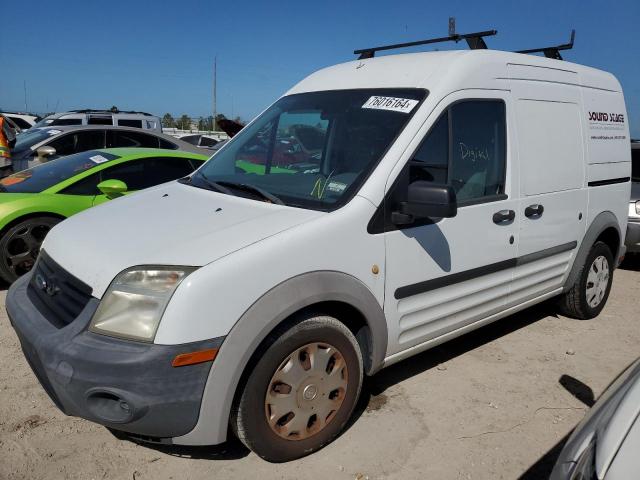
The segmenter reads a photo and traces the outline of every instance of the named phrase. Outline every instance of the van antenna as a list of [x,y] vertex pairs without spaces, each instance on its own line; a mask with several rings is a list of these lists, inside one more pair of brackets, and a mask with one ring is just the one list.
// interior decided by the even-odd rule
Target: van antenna
[[562,57],[560,53],[561,50],[568,50],[573,48],[575,36],[575,29],[572,29],[569,43],[559,45],[555,46],[532,49],[522,50],[515,52],[518,53],[528,54],[535,53],[544,53],[545,57],[560,60],[562,60]]

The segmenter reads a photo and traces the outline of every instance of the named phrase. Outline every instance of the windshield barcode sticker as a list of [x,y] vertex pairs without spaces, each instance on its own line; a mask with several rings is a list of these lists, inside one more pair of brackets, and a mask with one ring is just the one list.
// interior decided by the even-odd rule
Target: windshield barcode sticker
[[98,164],[103,163],[108,161],[108,159],[100,155],[97,155],[89,157],[94,163]]
[[418,100],[399,98],[395,97],[375,96],[371,96],[361,108],[371,109],[375,109],[393,111],[405,113],[410,113],[415,106],[419,103]]

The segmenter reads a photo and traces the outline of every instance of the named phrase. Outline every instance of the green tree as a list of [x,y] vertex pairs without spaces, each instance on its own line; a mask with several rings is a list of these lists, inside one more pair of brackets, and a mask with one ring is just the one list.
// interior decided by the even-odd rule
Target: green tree
[[177,125],[175,125],[175,121],[171,114],[169,113],[165,113],[162,119],[162,126],[166,128],[173,128]]
[[118,106],[115,106],[115,105],[111,107],[110,111],[114,113],[116,113],[120,110],[116,107]]
[[180,118],[178,122],[178,128],[179,128],[183,130],[189,130],[191,127],[191,119],[188,115],[184,114],[180,117]]

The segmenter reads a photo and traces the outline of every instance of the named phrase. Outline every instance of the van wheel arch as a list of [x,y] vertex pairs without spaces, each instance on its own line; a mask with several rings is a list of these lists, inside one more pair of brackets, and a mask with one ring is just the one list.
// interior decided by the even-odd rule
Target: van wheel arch
[[[356,337],[363,359],[364,374],[371,375],[378,371],[382,366],[387,347],[388,333],[384,312],[372,293],[363,283],[354,277],[340,272],[330,271],[318,271],[294,277],[275,287],[258,300],[242,317],[230,333],[231,337],[238,326],[255,309],[260,311],[262,302],[278,305],[279,312],[285,310],[283,315],[268,326],[260,335],[259,343],[253,348],[249,358],[243,365],[241,376],[233,388],[233,396],[229,411],[243,388],[252,369],[260,359],[261,355],[277,336],[311,314],[332,316],[345,325]],[[297,303],[293,303],[287,298],[281,303],[281,291],[286,297],[293,292]]]
[[255,349],[243,369],[243,373],[236,387],[234,399],[242,389],[248,376],[259,360],[266,349],[282,334],[305,319],[314,316],[328,316],[333,317],[348,328],[355,337],[359,345],[363,360],[364,371],[366,375],[371,375],[374,370],[372,357],[373,341],[370,327],[364,315],[354,306],[342,301],[321,301],[301,308],[274,326]]
[[564,284],[563,293],[569,291],[575,283],[578,276],[593,246],[599,241],[605,243],[610,249],[614,259],[613,268],[617,268],[617,261],[621,245],[621,238],[620,229],[617,217],[610,211],[604,211],[597,215],[587,230],[583,238],[577,253],[571,270]]

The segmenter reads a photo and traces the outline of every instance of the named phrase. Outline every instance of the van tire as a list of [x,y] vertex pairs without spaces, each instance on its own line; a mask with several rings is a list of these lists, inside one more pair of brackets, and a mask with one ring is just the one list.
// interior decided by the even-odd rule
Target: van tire
[[[559,299],[559,306],[562,313],[566,316],[578,319],[591,319],[599,315],[606,303],[611,289],[614,268],[613,257],[610,248],[603,242],[599,241],[594,244],[586,258],[585,263],[581,267],[574,283],[569,290],[562,295]],[[598,270],[598,264],[602,264],[603,260],[608,273],[606,281],[606,285],[601,291],[601,298],[597,304],[589,303],[594,297],[588,298],[587,293],[590,271],[593,276],[593,269]]]
[[[257,355],[258,361],[249,367],[251,371],[233,408],[230,420],[231,428],[239,439],[251,450],[264,459],[271,462],[285,462],[305,456],[321,448],[338,436],[350,418],[358,399],[363,381],[363,364],[361,351],[353,334],[345,325],[333,317],[308,315],[286,330],[277,330],[267,339]],[[287,402],[278,407],[279,398],[286,398]],[[328,411],[326,422],[317,420]],[[336,381],[341,385],[330,391]],[[300,420],[293,422],[297,412]],[[291,381],[295,386],[289,386],[285,381]],[[294,427],[299,424],[303,425],[299,430]],[[292,376],[297,372],[299,381]],[[276,392],[272,398],[268,392]],[[272,415],[270,424],[268,414]]]

